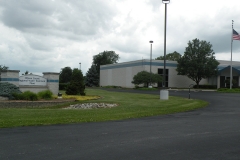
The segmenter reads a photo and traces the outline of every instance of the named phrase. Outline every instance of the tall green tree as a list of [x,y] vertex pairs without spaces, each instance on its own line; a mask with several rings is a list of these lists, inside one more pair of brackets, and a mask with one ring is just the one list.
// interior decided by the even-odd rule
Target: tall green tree
[[[175,51],[172,53],[166,54],[166,60],[176,61],[181,58],[181,54]],[[156,60],[164,60],[164,56],[160,56],[156,58],[154,59]]]
[[62,68],[62,69],[60,73],[59,79],[60,83],[69,83],[71,81],[72,77],[73,69],[72,71],[71,67],[66,67]]
[[70,83],[67,87],[66,90],[66,94],[71,95],[76,95],[80,94],[81,95],[85,95],[85,87],[84,80],[83,76],[82,71],[76,68],[74,70],[73,68],[72,77]]
[[86,86],[90,86],[90,87],[94,86],[98,86],[99,84],[99,76],[95,65],[92,65],[91,68],[90,67],[86,74]]
[[158,74],[151,73],[146,71],[140,71],[142,72],[138,72],[133,78],[133,79],[132,83],[136,85],[144,84],[144,86],[148,86],[150,82],[152,84],[153,84],[157,83],[162,82],[162,77]]
[[188,42],[188,46],[186,48],[183,56],[177,61],[178,63],[176,71],[178,72],[178,75],[184,75],[196,82],[198,88],[199,84],[199,83],[202,79],[217,75],[217,68],[219,64],[220,63],[216,60],[214,55],[215,53],[212,48],[212,46],[210,42],[202,41],[196,38],[191,41]]
[[120,58],[118,54],[115,53],[115,51],[106,51],[102,52],[97,55],[93,56],[93,65],[95,65],[97,70],[98,74],[100,74],[100,65],[112,64],[117,63],[117,62],[119,59]]

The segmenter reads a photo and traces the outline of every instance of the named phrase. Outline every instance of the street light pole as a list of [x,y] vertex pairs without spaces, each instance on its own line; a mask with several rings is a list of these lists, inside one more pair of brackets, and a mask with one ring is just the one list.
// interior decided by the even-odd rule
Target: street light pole
[[167,87],[166,86],[166,32],[167,18],[167,4],[170,3],[170,0],[163,0],[163,2],[165,5],[165,13],[164,28],[164,63],[163,78],[163,88]]
[[80,67],[80,71],[81,69],[81,63],[79,63]]
[[168,99],[168,94],[169,94],[168,90],[164,90],[166,86],[166,32],[167,16],[167,4],[170,3],[170,0],[162,0],[162,3],[165,4],[165,13],[164,28],[164,62],[163,77],[163,86],[162,84],[163,89],[160,93],[161,99]]
[[149,41],[150,45],[150,81],[149,88],[152,88],[151,82],[152,80],[151,81],[152,76],[151,78],[152,74],[151,75],[152,71],[151,72],[152,65],[152,45],[153,41],[151,41],[153,40]]

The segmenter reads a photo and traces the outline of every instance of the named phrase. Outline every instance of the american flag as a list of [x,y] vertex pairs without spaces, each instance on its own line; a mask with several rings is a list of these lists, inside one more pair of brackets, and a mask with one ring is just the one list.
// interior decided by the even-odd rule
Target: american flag
[[233,38],[232,36],[233,40],[240,40],[240,36],[233,28]]

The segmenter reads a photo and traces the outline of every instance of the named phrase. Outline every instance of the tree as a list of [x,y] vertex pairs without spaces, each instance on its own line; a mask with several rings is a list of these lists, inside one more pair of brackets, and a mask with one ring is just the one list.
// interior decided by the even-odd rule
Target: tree
[[0,71],[5,71],[9,69],[10,68],[4,65],[0,65]]
[[28,70],[26,70],[25,73],[21,74],[24,75],[32,74],[31,72],[30,74]]
[[72,78],[69,84],[66,89],[66,94],[71,95],[75,95],[79,94],[81,95],[85,95],[85,91],[84,93],[85,88],[83,76],[82,71],[76,68],[74,70],[73,68],[72,77]]
[[105,51],[103,52],[102,52],[97,55],[93,56],[93,65],[95,65],[97,70],[97,72],[100,76],[100,65],[112,64],[117,63],[117,62],[119,59],[119,55],[117,54],[113,51]]
[[72,77],[72,72],[73,72],[71,68],[69,67],[64,67],[66,68],[62,68],[62,72],[61,70],[59,78],[60,83],[69,83],[71,81]]
[[95,65],[92,65],[91,68],[89,68],[88,72],[86,74],[86,86],[90,86],[90,87],[94,86],[98,86],[99,84],[99,76]]
[[[0,65],[0,75],[1,77],[1,72],[4,71],[5,71],[9,69],[10,68],[4,65]],[[1,78],[0,76],[0,80],[1,82]]]
[[150,73],[146,71],[142,71],[138,73],[133,77],[133,79],[132,83],[136,85],[144,84],[144,86],[148,86],[151,80],[151,84],[153,84],[157,83],[162,82],[162,77],[158,74]]
[[[172,53],[166,54],[166,60],[177,61],[180,57],[181,59],[181,54],[175,51]],[[156,58],[154,59],[156,60],[164,60],[164,56],[160,56]]]
[[196,38],[197,39],[192,40],[192,42],[189,41],[188,45],[185,50],[184,55],[177,61],[178,63],[176,71],[178,72],[178,75],[184,75],[196,82],[198,88],[199,82],[204,78],[206,78],[217,75],[217,68],[219,64],[219,62],[215,59],[214,52],[212,49],[212,44],[211,46],[210,42],[202,41]]

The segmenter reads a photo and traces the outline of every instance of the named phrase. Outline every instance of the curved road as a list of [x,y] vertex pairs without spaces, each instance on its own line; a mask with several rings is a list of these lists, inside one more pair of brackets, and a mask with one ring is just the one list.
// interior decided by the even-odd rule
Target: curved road
[[[110,122],[88,123],[69,125],[61,125],[34,127],[23,127],[7,129],[0,129],[0,158],[5,160],[9,159],[13,160],[28,159],[41,160],[54,159],[69,159],[90,160],[94,159],[111,160],[135,160],[158,159],[165,160],[175,160],[200,159],[213,160],[240,159],[240,94],[225,94],[213,92],[191,92],[191,98],[203,99],[210,103],[208,107],[194,111],[169,115],[127,120]],[[184,91],[175,92],[170,90],[170,96],[179,96],[188,97],[188,92]],[[154,91],[149,92],[143,91],[137,91],[142,93],[155,94],[160,94]],[[116,90],[123,92],[130,90]]]

